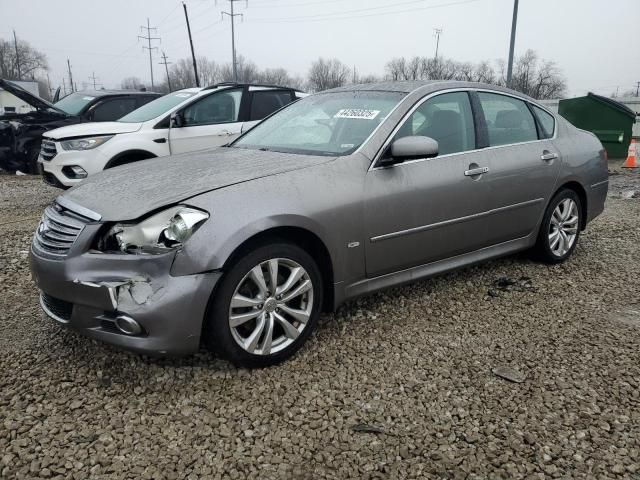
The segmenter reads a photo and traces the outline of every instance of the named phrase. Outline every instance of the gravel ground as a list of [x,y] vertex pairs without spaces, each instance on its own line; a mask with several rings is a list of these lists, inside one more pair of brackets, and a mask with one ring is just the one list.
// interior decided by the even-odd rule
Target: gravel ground
[[628,192],[640,189],[639,172],[614,173],[606,212],[588,227],[571,261],[554,267],[536,264],[521,254],[352,302],[333,315],[324,316],[316,334],[293,360],[275,368],[253,371],[237,369],[205,352],[185,359],[156,360],[114,350],[56,326],[39,313],[36,291],[29,278],[27,250],[42,208],[58,194],[34,177],[0,177],[0,478],[154,478],[272,478],[285,479],[338,478],[640,478],[640,304],[638,298],[640,239],[640,200]]

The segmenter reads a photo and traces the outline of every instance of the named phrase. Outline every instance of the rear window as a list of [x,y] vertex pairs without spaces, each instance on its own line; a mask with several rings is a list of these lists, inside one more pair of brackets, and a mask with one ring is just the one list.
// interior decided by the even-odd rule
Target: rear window
[[535,113],[542,127],[543,132],[540,132],[540,138],[549,138],[553,137],[554,132],[555,128],[555,121],[554,117],[547,112],[540,108],[534,105],[532,105]]
[[250,120],[260,120],[262,119],[291,102],[291,93],[288,91],[266,90],[262,91],[257,91],[253,92],[250,115]]
[[149,121],[162,115],[172,109],[176,106],[186,101],[197,93],[191,92],[178,91],[161,97],[148,103],[126,115],[118,120],[119,122],[134,123]]

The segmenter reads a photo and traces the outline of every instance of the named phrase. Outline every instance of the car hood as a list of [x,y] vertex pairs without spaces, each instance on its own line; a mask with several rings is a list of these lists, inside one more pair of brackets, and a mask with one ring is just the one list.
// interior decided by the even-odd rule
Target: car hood
[[104,171],[92,176],[77,186],[67,191],[63,196],[67,200],[101,215],[103,221],[122,221],[136,219],[151,211],[186,200],[191,197],[216,189],[269,176],[331,162],[335,157],[300,155],[263,151],[221,147],[219,148],[146,160]]
[[0,79],[0,88],[1,88],[9,92],[38,110],[52,109],[64,115],[69,115],[56,107],[51,103],[34,95],[21,87],[20,86],[9,81]]
[[71,138],[128,133],[134,132],[140,129],[142,125],[141,123],[109,122],[94,122],[90,123],[83,123],[64,127],[49,131],[44,136],[57,140]]

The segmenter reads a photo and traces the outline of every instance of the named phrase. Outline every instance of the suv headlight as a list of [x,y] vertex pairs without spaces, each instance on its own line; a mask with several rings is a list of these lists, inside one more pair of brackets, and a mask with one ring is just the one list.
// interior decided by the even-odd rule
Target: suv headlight
[[87,150],[95,148],[103,144],[115,135],[109,135],[107,136],[101,136],[81,138],[77,139],[66,140],[59,142],[64,150]]
[[160,254],[179,247],[190,238],[195,231],[209,218],[209,214],[203,211],[184,206],[176,206],[165,210],[151,216],[136,224],[119,223],[112,226],[98,242],[98,250],[105,252],[118,250],[125,253],[138,254]]

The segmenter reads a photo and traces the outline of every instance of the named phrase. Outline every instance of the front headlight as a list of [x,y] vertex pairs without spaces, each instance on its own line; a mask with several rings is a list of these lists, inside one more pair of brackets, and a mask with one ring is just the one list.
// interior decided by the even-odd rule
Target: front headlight
[[117,250],[127,253],[159,254],[178,247],[188,240],[197,229],[209,218],[209,214],[203,211],[184,206],[176,206],[160,212],[136,224],[117,224],[110,228],[105,236],[98,241],[98,249],[104,252]]
[[103,144],[115,135],[109,135],[107,136],[102,136],[81,138],[77,139],[66,140],[59,142],[64,150],[87,150],[95,148]]

